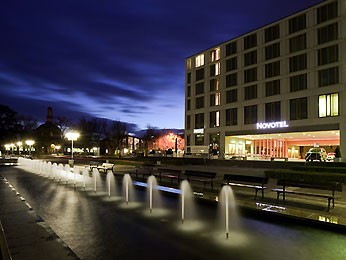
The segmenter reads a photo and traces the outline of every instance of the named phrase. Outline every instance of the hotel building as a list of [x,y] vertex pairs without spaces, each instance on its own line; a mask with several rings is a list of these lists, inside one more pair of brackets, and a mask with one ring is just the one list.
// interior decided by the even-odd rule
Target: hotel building
[[318,4],[282,19],[198,53],[186,59],[185,106],[185,153],[195,155],[211,155],[217,158],[245,157],[249,159],[272,158],[288,158],[293,160],[303,158],[310,147],[322,147],[333,153],[336,147],[340,147],[342,157],[346,159],[346,4],[346,0],[325,0]]

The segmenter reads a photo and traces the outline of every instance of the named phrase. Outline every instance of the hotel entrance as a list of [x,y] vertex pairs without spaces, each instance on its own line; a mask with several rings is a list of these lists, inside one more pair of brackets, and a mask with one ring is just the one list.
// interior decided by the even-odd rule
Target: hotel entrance
[[225,159],[229,159],[242,157],[251,160],[268,160],[277,158],[281,158],[289,160],[304,160],[306,152],[313,147],[321,147],[325,148],[327,152],[334,152],[336,148],[340,145],[340,134],[339,130],[335,130],[331,131],[301,132],[264,134],[227,136],[225,138]]

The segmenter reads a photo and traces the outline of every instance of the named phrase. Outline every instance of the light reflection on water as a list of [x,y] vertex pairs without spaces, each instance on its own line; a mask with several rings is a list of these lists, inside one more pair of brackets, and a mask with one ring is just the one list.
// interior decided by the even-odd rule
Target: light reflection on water
[[[30,173],[24,174],[18,170],[10,174],[2,173],[9,181],[26,199],[30,204],[64,241],[73,250],[83,259],[254,259],[342,259],[346,254],[346,239],[343,235],[296,225],[289,223],[272,223],[251,218],[241,218],[243,230],[231,231],[226,241],[224,231],[215,229],[216,207],[209,205],[197,205],[199,219],[187,220],[183,225],[180,221],[179,200],[173,197],[164,197],[163,203],[166,207],[154,209],[149,214],[145,189],[136,189],[136,197],[138,201],[125,202],[120,193],[109,197],[106,188],[93,193],[92,186],[93,178],[87,178],[85,192],[80,181],[76,188]],[[108,187],[101,182],[99,187]]]

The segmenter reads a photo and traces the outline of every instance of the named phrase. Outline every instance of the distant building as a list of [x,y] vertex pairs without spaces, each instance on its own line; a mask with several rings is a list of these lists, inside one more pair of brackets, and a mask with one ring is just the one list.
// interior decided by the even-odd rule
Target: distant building
[[346,14],[346,0],[327,0],[277,21],[200,52],[186,59],[185,151],[189,154],[210,155],[220,158],[243,157],[258,159],[283,157],[294,159],[303,158],[308,149],[315,146],[323,147],[329,152],[334,152],[335,148],[340,146],[342,157],[346,158]]
[[57,145],[61,145],[63,141],[62,137],[62,133],[59,127],[54,124],[53,121],[53,115],[52,108],[48,107],[47,115],[45,123],[40,125],[35,131],[35,147],[37,152],[42,154],[48,154],[55,153],[56,151],[56,147]]

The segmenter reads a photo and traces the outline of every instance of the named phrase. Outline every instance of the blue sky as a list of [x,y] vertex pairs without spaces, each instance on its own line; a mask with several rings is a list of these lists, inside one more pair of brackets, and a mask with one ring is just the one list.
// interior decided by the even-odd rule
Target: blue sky
[[168,1],[156,0],[129,0],[125,1],[113,0],[96,1],[66,0],[35,0],[29,1],[5,0],[1,2],[0,15],[0,31],[1,35],[0,48],[0,104],[7,105],[19,113],[32,116],[40,121],[44,121],[48,105],[52,107],[54,116],[64,116],[70,119],[84,117],[97,117],[123,121],[137,125],[141,130],[149,126],[161,128],[184,128],[184,86],[185,58],[198,52],[291,14],[321,1],[317,0],[241,0]]

